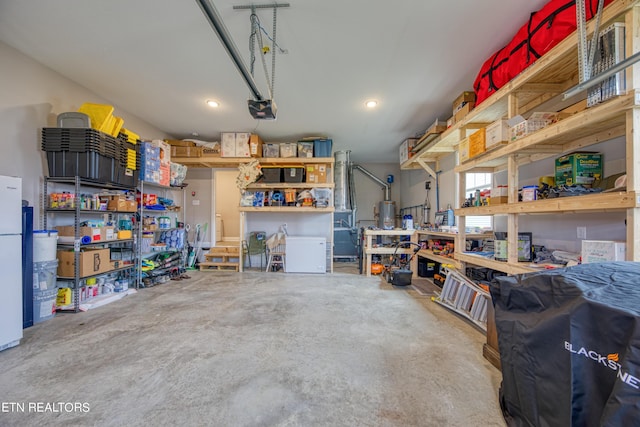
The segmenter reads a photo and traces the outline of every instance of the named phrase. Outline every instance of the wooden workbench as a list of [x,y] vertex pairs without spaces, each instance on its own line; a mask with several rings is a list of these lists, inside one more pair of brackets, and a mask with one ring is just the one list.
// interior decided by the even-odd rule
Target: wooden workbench
[[[374,230],[368,229],[364,231],[365,241],[364,253],[365,263],[365,269],[367,277],[371,276],[372,254],[391,255],[396,251],[395,247],[374,247],[373,238],[375,236],[380,236],[387,237],[391,236],[400,238],[403,236],[409,236],[412,243],[417,243],[417,235],[414,230],[405,230],[401,229],[387,230],[378,229]],[[410,255],[414,253],[414,247],[408,248],[398,248],[396,253]],[[415,278],[417,275],[417,255],[412,259],[410,267]]]

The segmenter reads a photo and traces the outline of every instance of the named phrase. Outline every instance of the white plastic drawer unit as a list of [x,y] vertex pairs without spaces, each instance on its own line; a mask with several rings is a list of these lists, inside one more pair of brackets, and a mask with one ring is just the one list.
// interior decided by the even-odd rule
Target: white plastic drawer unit
[[322,237],[286,236],[286,252],[285,261],[287,273],[326,273],[327,260],[326,245],[326,238]]

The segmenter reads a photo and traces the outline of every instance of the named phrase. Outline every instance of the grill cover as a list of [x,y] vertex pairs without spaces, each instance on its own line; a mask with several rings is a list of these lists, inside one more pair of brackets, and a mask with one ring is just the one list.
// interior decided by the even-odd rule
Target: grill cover
[[500,394],[500,403],[508,426],[624,426],[639,425],[640,414],[640,263],[626,262],[591,264],[514,276],[497,277],[490,288],[494,306],[503,378]]

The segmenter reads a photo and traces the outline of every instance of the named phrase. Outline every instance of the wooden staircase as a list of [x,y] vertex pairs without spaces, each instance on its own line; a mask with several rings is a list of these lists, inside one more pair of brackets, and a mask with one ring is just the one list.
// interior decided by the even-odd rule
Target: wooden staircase
[[240,252],[238,246],[220,246],[211,248],[208,253],[204,255],[206,261],[199,264],[200,271],[239,271],[239,262]]

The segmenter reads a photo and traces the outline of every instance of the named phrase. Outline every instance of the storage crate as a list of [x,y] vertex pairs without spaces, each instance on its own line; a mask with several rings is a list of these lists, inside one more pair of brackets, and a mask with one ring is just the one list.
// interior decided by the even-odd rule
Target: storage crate
[[280,156],[280,145],[277,143],[264,143],[262,148],[263,152],[263,157],[268,158],[276,158]]
[[314,147],[314,157],[332,157],[332,139],[317,139],[313,141]]
[[300,141],[297,144],[297,156],[306,158],[315,156],[314,155],[314,142]]
[[281,143],[280,146],[280,157],[286,158],[293,157],[297,157],[297,144],[295,143]]
[[262,169],[263,176],[262,181],[266,183],[278,183],[282,182],[282,168],[279,167],[263,166]]
[[113,115],[114,107],[110,105],[102,104],[84,103],[80,107],[78,111],[88,115],[91,121],[92,128],[117,137],[118,132],[114,135],[110,133],[114,130],[115,120]]
[[284,169],[283,175],[284,179],[284,182],[289,183],[299,183],[303,182],[304,174],[304,167],[288,167]]
[[77,176],[82,178],[107,182],[116,182],[114,175],[115,162],[113,158],[106,157],[96,152],[47,151],[47,159],[49,172],[49,176],[54,177],[72,177]]

